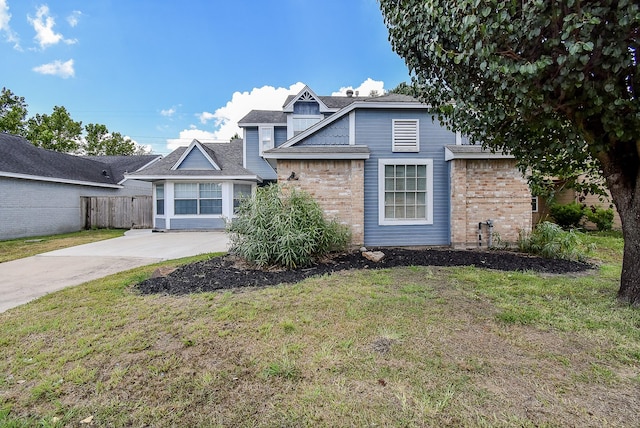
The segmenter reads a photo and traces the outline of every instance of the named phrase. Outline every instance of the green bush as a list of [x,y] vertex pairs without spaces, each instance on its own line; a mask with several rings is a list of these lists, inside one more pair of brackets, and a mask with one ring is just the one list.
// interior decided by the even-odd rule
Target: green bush
[[586,210],[586,216],[588,220],[596,225],[598,231],[608,231],[612,229],[614,216],[613,208],[606,209],[599,207],[591,206],[590,209]]
[[549,222],[543,222],[538,224],[530,234],[525,234],[521,233],[518,242],[518,247],[521,251],[542,256],[546,258],[553,258],[584,261],[591,248],[586,248],[583,244],[581,238],[581,233],[574,230],[565,231],[557,224]]
[[550,208],[550,214],[558,225],[565,229],[578,228],[585,214],[583,205],[576,202],[574,202],[567,204],[553,204]]
[[307,193],[293,189],[285,191],[279,185],[270,185],[259,189],[252,198],[242,200],[238,208],[237,216],[228,226],[231,242],[230,252],[239,256],[261,267],[274,266],[293,268],[310,265],[313,261],[332,252],[346,249],[350,242],[350,230],[337,222],[325,220],[322,210],[315,200]]

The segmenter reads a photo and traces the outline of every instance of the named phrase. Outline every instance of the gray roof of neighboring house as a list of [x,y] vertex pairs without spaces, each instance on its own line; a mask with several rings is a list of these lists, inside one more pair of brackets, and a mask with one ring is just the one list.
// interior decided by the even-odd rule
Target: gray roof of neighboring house
[[119,156],[115,157],[121,159],[104,159],[108,157],[81,157],[40,148],[35,146],[22,137],[0,132],[0,175],[11,176],[23,176],[37,179],[58,180],[84,182],[115,186],[122,180],[125,170],[142,167],[160,155],[128,156],[126,161]]
[[163,156],[159,155],[112,155],[108,156],[81,156],[84,158],[104,163],[110,165],[115,180],[119,182],[124,179],[124,175],[130,172],[134,172],[145,167],[155,161],[159,160]]
[[287,122],[286,113],[279,111],[257,110],[252,110],[238,122],[239,127],[245,124],[270,123],[275,123],[286,124]]
[[221,177],[235,176],[234,177],[246,176],[247,179],[256,179],[256,174],[248,170],[243,167],[243,144],[242,140],[237,139],[227,143],[199,143],[203,148],[221,169],[215,170],[172,169],[185,152],[188,147],[184,146],[178,148],[162,159],[137,172],[127,174],[127,177],[134,179],[138,177],[143,177],[146,179],[155,179],[202,176]]

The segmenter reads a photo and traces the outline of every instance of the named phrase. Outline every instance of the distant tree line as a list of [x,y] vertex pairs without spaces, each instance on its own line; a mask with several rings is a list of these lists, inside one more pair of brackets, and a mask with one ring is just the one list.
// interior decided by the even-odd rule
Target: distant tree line
[[60,152],[83,155],[124,155],[145,154],[146,150],[118,132],[112,132],[103,124],[90,123],[84,126],[81,121],[74,121],[64,106],[55,106],[51,114],[40,114],[27,118],[28,111],[25,99],[16,95],[10,90],[3,86],[0,96],[0,132],[22,136],[36,146]]

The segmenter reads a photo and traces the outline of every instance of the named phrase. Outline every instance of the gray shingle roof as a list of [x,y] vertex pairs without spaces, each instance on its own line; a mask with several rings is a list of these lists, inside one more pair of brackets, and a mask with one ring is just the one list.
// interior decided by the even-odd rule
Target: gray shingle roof
[[237,177],[246,176],[247,179],[254,179],[256,174],[242,167],[243,162],[242,155],[242,140],[236,139],[229,143],[200,143],[210,156],[222,170],[195,170],[191,169],[179,170],[172,170],[172,168],[188,148],[183,146],[178,148],[162,159],[138,171],[127,174],[127,177],[134,179],[137,177],[145,177],[149,179],[156,179],[197,176],[209,176],[213,178],[217,176],[232,176]]
[[111,170],[115,179],[119,182],[124,179],[125,173],[134,172],[140,169],[161,157],[160,155],[122,155],[120,156],[82,156],[86,159],[89,159],[107,164],[111,166]]
[[267,123],[275,123],[286,124],[287,121],[285,112],[279,111],[257,110],[252,110],[245,116],[239,120],[238,125],[246,124]]
[[52,151],[37,147],[22,137],[0,132],[0,173],[15,174],[39,178],[67,180],[94,183],[104,185],[117,185],[123,177],[124,170],[130,168],[140,168],[159,155],[133,156],[127,156],[128,159],[103,159],[107,157],[83,157]]

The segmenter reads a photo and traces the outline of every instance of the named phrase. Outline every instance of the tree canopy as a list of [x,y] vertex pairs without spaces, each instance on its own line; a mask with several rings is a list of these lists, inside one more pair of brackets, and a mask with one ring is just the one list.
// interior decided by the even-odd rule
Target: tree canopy
[[9,90],[7,88],[3,87],[0,93],[0,133],[2,131],[16,135],[22,135],[24,131],[25,119],[27,115],[27,105],[23,97],[19,97],[15,95]]
[[61,106],[55,106],[51,114],[38,114],[27,119],[27,105],[23,97],[16,96],[8,88],[2,88],[0,95],[0,131],[22,136],[38,147],[56,151],[75,154],[94,155],[123,155],[142,154],[146,152],[144,148],[135,144],[132,140],[117,132],[111,132],[104,124],[88,124],[83,127],[81,121],[74,121],[65,107]]
[[467,134],[472,140],[492,149],[513,153],[523,170],[530,170],[540,176],[567,176],[578,172],[603,177],[620,214],[625,238],[625,254],[619,295],[624,300],[640,305],[640,268],[632,266],[640,256],[640,112],[637,91],[640,75],[638,56],[640,9],[638,2],[605,0],[552,2],[541,0],[508,1],[496,0],[379,0],[393,49],[404,59],[412,75],[413,85],[419,98],[432,105],[446,125]]

